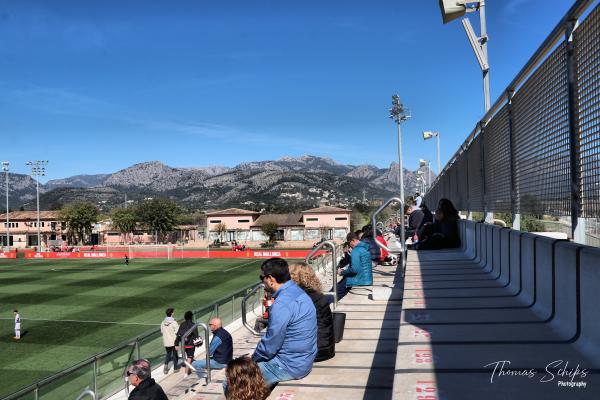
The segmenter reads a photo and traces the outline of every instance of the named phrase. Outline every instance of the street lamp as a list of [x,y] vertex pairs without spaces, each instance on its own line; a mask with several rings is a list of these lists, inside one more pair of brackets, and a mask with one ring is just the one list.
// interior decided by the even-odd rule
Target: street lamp
[[8,248],[10,247],[9,232],[9,191],[8,193],[9,187],[9,163],[8,161],[4,161],[3,163],[2,161],[2,171],[5,172],[6,184],[6,247]]
[[31,176],[35,177],[36,181],[36,187],[37,209],[37,224],[38,238],[37,240],[38,252],[41,248],[41,235],[40,214],[39,191],[39,176],[45,176],[45,167],[48,163],[48,160],[37,160],[28,162],[25,164],[31,167]]
[[426,140],[436,137],[437,141],[437,157],[438,171],[438,175],[441,174],[441,170],[440,149],[440,134],[439,132],[429,131],[423,131],[422,136],[423,134],[423,139]]
[[487,51],[487,44],[488,40],[486,27],[485,8],[485,0],[439,0],[440,9],[442,14],[443,23],[445,24],[464,15],[466,13],[479,11],[480,19],[480,36],[477,37],[468,18],[462,19],[462,23],[472,48],[482,71],[483,79],[484,101],[485,113],[490,109],[490,104],[489,63]]

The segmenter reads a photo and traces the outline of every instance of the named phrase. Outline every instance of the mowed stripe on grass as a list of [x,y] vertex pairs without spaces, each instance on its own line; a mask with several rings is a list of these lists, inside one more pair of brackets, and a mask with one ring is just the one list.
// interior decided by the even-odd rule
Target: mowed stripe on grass
[[[8,394],[22,387],[109,348],[159,325],[168,306],[175,307],[177,318],[181,318],[186,310],[198,308],[256,281],[261,260],[235,259],[176,259],[172,260],[136,259],[127,267],[117,260],[44,260],[26,261],[20,260],[0,261],[0,345],[0,396]],[[23,319],[22,330],[28,332],[20,342],[13,341],[13,308],[19,308]]]

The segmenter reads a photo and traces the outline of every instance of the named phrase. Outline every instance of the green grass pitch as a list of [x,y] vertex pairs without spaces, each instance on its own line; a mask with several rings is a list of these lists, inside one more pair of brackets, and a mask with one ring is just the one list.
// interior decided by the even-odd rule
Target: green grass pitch
[[[121,260],[1,260],[0,266],[0,397],[81,361],[159,325],[164,317],[164,309],[173,306],[178,320],[186,310],[199,308],[254,282],[258,282],[261,260],[235,259],[134,259],[127,268]],[[22,332],[27,332],[19,342],[14,340],[14,308],[18,308],[22,318]]]

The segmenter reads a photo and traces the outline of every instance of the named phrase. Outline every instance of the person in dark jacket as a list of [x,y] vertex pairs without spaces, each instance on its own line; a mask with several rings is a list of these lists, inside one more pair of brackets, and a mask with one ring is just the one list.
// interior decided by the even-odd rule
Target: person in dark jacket
[[314,362],[324,361],[335,357],[335,344],[333,324],[333,316],[330,307],[331,300],[322,294],[322,287],[321,283],[310,266],[301,262],[290,265],[289,269],[292,280],[300,287],[304,290],[311,299],[315,307],[317,316],[317,354]]
[[[209,323],[209,327],[213,335],[209,348],[210,364],[211,369],[222,369],[226,367],[229,362],[233,359],[233,343],[231,335],[222,326],[222,322],[220,318],[212,318]],[[196,372],[199,378],[205,377],[206,360],[204,359],[193,361],[192,366]]]
[[[184,361],[186,367],[185,369],[186,377],[191,374],[192,367],[191,365],[194,359],[195,347],[194,342],[199,336],[197,327],[186,337],[185,343],[182,343],[187,357]],[[182,338],[194,325],[193,319],[193,315],[192,311],[186,311],[184,315],[185,320],[180,326],[177,333],[175,341],[175,347],[178,352],[179,350],[179,346],[182,340]]]
[[342,257],[338,263],[337,267],[338,269],[343,268],[351,264],[351,253],[352,249],[347,241],[343,246],[343,253]]
[[461,243],[458,228],[458,222],[460,218],[458,212],[449,199],[441,198],[434,216],[435,222],[432,224],[425,224],[419,232],[419,241],[415,247],[418,250],[435,250],[439,249],[460,247]]
[[168,398],[159,384],[158,385],[152,377],[151,379],[151,366],[149,361],[145,359],[140,359],[133,362],[129,367],[127,371],[127,375],[130,383],[135,387],[129,394],[128,400],[168,400]]

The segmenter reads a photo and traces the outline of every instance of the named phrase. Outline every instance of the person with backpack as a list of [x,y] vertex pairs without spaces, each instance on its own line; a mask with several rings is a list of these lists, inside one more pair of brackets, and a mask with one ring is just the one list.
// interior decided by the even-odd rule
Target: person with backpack
[[[179,344],[183,345],[186,357],[184,360],[185,367],[185,375],[184,379],[190,375],[192,370],[192,363],[194,360],[195,346],[194,342],[199,336],[197,327],[194,328],[193,315],[192,311],[186,311],[184,315],[184,322],[179,327],[174,344],[177,351],[179,351]],[[193,329],[185,339],[185,343],[181,343],[184,335],[193,328]]]

